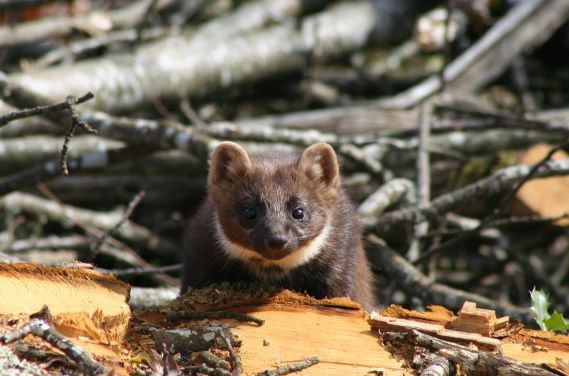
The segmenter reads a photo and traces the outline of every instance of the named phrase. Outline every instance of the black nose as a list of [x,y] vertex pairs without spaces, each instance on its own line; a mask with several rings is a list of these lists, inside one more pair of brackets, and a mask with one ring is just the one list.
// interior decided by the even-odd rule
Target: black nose
[[287,244],[287,240],[284,236],[280,235],[271,235],[266,238],[266,242],[267,248],[272,249],[282,249]]

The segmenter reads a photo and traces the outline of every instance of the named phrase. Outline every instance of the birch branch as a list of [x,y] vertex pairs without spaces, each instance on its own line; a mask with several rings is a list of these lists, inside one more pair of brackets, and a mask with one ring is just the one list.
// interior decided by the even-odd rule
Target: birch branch
[[[70,159],[68,163],[69,169],[73,171],[83,170],[98,169],[102,168],[146,154],[147,150],[135,149],[127,147],[126,148],[88,152]],[[59,166],[60,162],[58,159],[45,162],[22,171],[10,176],[0,179],[0,197],[5,194],[41,182],[47,181],[60,176]]]
[[405,199],[412,201],[412,199],[415,195],[415,185],[409,179],[393,179],[380,187],[362,202],[358,208],[357,212],[361,222],[367,229],[377,225],[378,219],[388,207],[396,204]]
[[[62,138],[39,136],[28,136],[28,137],[8,139],[5,140],[0,138],[0,175],[15,172],[57,157],[61,151]],[[109,152],[117,149],[121,147],[122,143],[111,140],[107,140],[91,136],[78,136],[71,141],[70,148],[70,157],[76,157],[82,154],[93,152]]]
[[[45,215],[50,220],[64,224],[85,224],[96,228],[101,231],[109,231],[123,218],[123,212],[120,210],[102,213],[58,203],[27,194],[16,192],[8,195],[0,199],[0,209],[5,210],[32,213]],[[171,254],[177,254],[179,248],[170,242],[155,235],[148,229],[142,226],[136,224],[131,221],[126,221],[120,228],[116,229],[115,235],[119,238],[126,240],[138,247],[143,247],[150,250],[164,252]]]
[[416,268],[403,257],[393,250],[382,240],[371,234],[367,239],[369,245],[372,252],[372,258],[379,262],[383,269],[400,287],[412,294],[431,304],[439,304],[454,310],[459,310],[464,301],[472,301],[486,308],[495,310],[501,314],[510,316],[523,321],[530,321],[531,317],[528,309],[515,306],[511,304],[498,302],[476,294],[456,289],[439,283],[435,283]]
[[[494,173],[490,176],[479,181],[452,192],[440,196],[431,201],[429,205],[423,208],[408,208],[384,214],[378,221],[378,228],[382,231],[386,231],[391,227],[395,225],[405,223],[412,224],[424,221],[432,221],[437,219],[444,214],[458,208],[463,205],[501,193],[506,189],[526,178],[532,169],[532,165],[520,165],[504,168]],[[556,161],[549,161],[539,168],[533,176],[533,178],[540,178],[544,177],[565,175],[569,174],[569,160],[560,160]]]
[[[505,16],[498,21],[483,37],[445,68],[444,75],[444,80],[448,90],[459,92],[473,92],[480,89],[504,72],[517,56],[538,46],[552,35],[569,17],[569,3],[565,0],[537,0],[521,2]],[[441,80],[435,75],[402,93],[386,99],[378,101],[377,105],[383,108],[401,109],[414,106],[438,92],[442,88]]]
[[97,59],[77,63],[70,67],[58,67],[12,76],[15,81],[39,94],[53,99],[92,90],[96,97],[91,106],[109,112],[118,112],[138,107],[154,98],[168,99],[201,94],[209,91],[223,89],[273,76],[298,70],[305,66],[307,53],[321,60],[330,59],[363,47],[376,26],[381,10],[374,7],[371,1],[360,0],[334,4],[320,13],[305,18],[298,29],[291,25],[278,25],[258,31],[212,41],[196,37],[185,38],[181,37],[152,44],[138,50],[132,55],[125,55],[115,59]]

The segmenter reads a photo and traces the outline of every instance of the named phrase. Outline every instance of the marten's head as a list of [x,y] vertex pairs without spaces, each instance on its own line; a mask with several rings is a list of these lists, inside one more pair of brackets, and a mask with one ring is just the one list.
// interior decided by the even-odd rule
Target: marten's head
[[229,257],[239,259],[263,277],[277,277],[317,256],[325,245],[330,231],[330,217],[341,193],[341,182],[336,154],[330,145],[319,142],[309,147],[299,156],[285,155],[271,155],[249,156],[241,146],[232,142],[223,142],[215,150],[212,156],[208,181],[209,192],[216,208],[216,231],[220,244]]

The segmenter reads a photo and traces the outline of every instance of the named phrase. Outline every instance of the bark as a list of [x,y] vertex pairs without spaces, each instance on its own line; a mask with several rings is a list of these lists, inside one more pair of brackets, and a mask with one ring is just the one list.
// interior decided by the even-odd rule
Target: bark
[[236,16],[226,23],[233,26],[222,28],[223,32],[213,32],[215,27],[206,25],[193,36],[170,39],[141,48],[132,55],[126,55],[111,59],[100,59],[77,63],[70,67],[59,67],[11,76],[14,80],[37,93],[52,99],[63,98],[67,95],[92,91],[96,96],[95,101],[88,105],[110,112],[120,112],[141,106],[154,98],[168,99],[199,95],[214,90],[226,89],[237,85],[299,70],[305,66],[307,54],[319,60],[327,60],[353,51],[366,45],[380,19],[383,9],[374,6],[372,2],[363,0],[336,4],[317,14],[304,19],[298,28],[283,24],[230,38],[241,31]]

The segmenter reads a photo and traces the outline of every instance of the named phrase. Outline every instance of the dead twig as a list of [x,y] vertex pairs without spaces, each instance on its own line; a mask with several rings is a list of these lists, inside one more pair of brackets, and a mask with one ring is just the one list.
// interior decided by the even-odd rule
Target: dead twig
[[[68,145],[75,131],[78,127],[82,128],[92,134],[98,133],[93,129],[85,122],[81,119],[74,106],[77,101],[73,96],[68,96],[66,100],[67,107],[66,109],[70,114],[71,119],[71,123],[66,133],[60,157],[60,168],[62,175],[67,176],[69,173],[67,165],[68,149]],[[83,97],[87,96],[91,98],[95,97],[91,94],[93,93],[88,93]]]
[[[61,223],[71,223],[78,226],[94,236],[101,236],[104,231],[109,231],[122,217],[122,213],[116,211],[108,212],[98,212],[79,208],[56,201],[51,201],[32,195],[16,192],[3,197],[0,201],[0,209],[7,210],[19,210],[23,212],[43,215],[53,221]],[[157,251],[175,254],[179,248],[174,244],[153,234],[150,230],[127,220],[116,232],[117,237],[124,239],[138,246]],[[131,250],[127,251],[124,246],[113,243],[117,248],[127,252],[132,256],[135,265],[146,267],[152,266]]]
[[[91,124],[101,137],[123,141],[130,145],[134,145],[138,148],[171,148],[188,151],[201,160],[206,161],[218,142],[200,132],[173,122],[164,122],[142,119],[134,119],[114,117],[101,112],[93,113],[82,113],[80,118],[83,122]],[[48,100],[16,83],[0,73],[0,98],[10,104],[18,108],[45,105]],[[59,125],[61,121],[60,116],[55,117],[53,113],[47,112],[44,117]]]
[[256,376],[280,376],[287,375],[294,372],[298,372],[319,363],[319,357],[310,357],[298,362],[286,365],[279,366],[272,370],[267,370],[260,372],[256,373]]
[[141,18],[141,22],[138,23],[135,28],[136,32],[136,37],[134,45],[135,45],[139,44],[142,39],[142,33],[144,29],[147,25],[149,21],[148,20],[152,14],[156,11],[158,3],[158,0],[151,0],[149,4],[148,5],[143,17]]
[[460,364],[462,369],[469,375],[507,374],[516,375],[555,376],[556,373],[551,372],[539,365],[521,362],[514,359],[508,358],[498,353],[486,351],[478,351],[462,345],[447,341],[422,333],[416,329],[409,333],[394,333],[388,332],[383,334],[383,340],[394,343],[409,343],[409,339],[420,346],[437,351],[437,354],[446,358],[453,362]]
[[502,199],[499,205],[496,206],[492,213],[479,222],[476,227],[467,231],[460,232],[458,235],[430,249],[419,259],[414,262],[418,263],[428,258],[444,249],[449,249],[454,246],[467,237],[480,232],[484,229],[490,227],[489,225],[495,223],[503,213],[508,212],[513,201],[517,193],[525,183],[537,176],[539,169],[546,170],[548,168],[543,168],[547,163],[551,161],[552,156],[557,152],[569,146],[569,142],[566,142],[551,149],[545,157],[539,162],[531,166],[530,171],[518,181],[515,184],[505,195]]
[[123,277],[137,276],[149,274],[154,275],[152,274],[175,272],[180,272],[182,269],[182,264],[180,263],[178,264],[170,265],[153,267],[145,268],[138,268],[116,269],[107,271],[118,277],[125,278]]
[[[532,170],[532,165],[520,165],[516,166],[511,166],[497,171],[490,176],[479,181],[452,192],[440,196],[431,201],[427,207],[421,208],[407,208],[384,214],[378,221],[378,226],[381,231],[385,231],[392,226],[399,224],[407,223],[411,224],[426,220],[432,221],[438,219],[441,215],[456,209],[460,206],[478,199],[482,199],[502,192],[513,184],[522,181],[529,175]],[[539,166],[536,170],[532,172],[532,178],[566,175],[569,174],[569,160],[560,160],[558,161],[549,161]]]
[[229,362],[226,361],[215,355],[209,351],[202,351],[197,354],[197,355],[207,366],[215,368],[220,368],[225,370],[229,370],[231,366],[230,366]]
[[[150,152],[147,150],[138,148],[124,147],[125,148],[94,151],[87,152],[75,157],[71,158],[67,161],[66,165],[70,171],[85,171],[107,167],[143,156]],[[17,190],[25,188],[37,183],[49,181],[61,175],[57,167],[61,160],[57,159],[48,161],[21,171],[12,175],[4,177],[0,180],[0,195],[4,195]]]
[[69,358],[73,359],[81,370],[86,373],[91,375],[102,374],[107,374],[111,371],[94,360],[90,354],[65,337],[53,328],[43,319],[32,319],[28,323],[13,331],[0,335],[0,342],[6,344],[14,342],[24,337],[28,334],[32,334],[43,339],[53,346],[66,354]]
[[28,117],[47,114],[56,112],[65,111],[69,112],[71,119],[71,123],[67,130],[60,155],[60,172],[65,176],[69,174],[67,165],[68,151],[68,145],[75,132],[78,127],[85,129],[88,133],[96,134],[97,132],[93,129],[84,121],[80,117],[75,109],[75,105],[86,102],[95,96],[90,92],[78,98],[69,95],[64,102],[59,103],[52,105],[42,105],[32,108],[11,113],[0,117],[0,128],[11,121]]
[[193,373],[190,374],[197,374],[201,375],[202,374],[210,376],[230,376],[233,374],[227,370],[220,368],[212,368],[208,366],[205,364],[200,364],[202,365],[184,367],[186,368],[184,369]]
[[[419,208],[428,206],[430,198],[431,175],[430,168],[430,157],[429,153],[430,143],[430,131],[431,125],[432,105],[426,104],[421,107],[419,123],[420,123],[419,136],[419,146],[417,152],[417,204]],[[407,255],[407,259],[413,262],[419,258],[421,250],[420,238],[428,232],[429,222],[415,223],[414,234]]]
[[125,223],[131,216],[134,210],[147,193],[144,191],[140,191],[130,202],[126,209],[122,218],[116,223],[114,227],[104,232],[104,234],[96,239],[95,240],[92,245],[92,251],[97,253],[101,246],[109,237],[113,233]]
[[[111,32],[101,35],[94,36],[88,39],[84,39],[72,42],[67,45],[58,47],[48,52],[34,62],[38,67],[43,68],[53,65],[63,60],[77,60],[78,56],[84,54],[89,51],[104,47],[109,47],[121,43],[133,43],[137,41],[138,35],[136,30],[131,29],[129,30],[122,30]],[[141,36],[142,40],[153,40],[163,36],[168,32],[164,27],[156,27],[142,30]]]
[[[51,113],[65,111],[69,111],[72,106],[86,102],[95,96],[89,92],[79,98],[69,97],[64,102],[48,105],[39,105],[32,108],[24,109],[0,116],[0,128],[12,121],[34,116],[42,116],[48,113]],[[88,125],[86,129],[91,129]]]
[[232,376],[240,376],[243,372],[243,368],[241,358],[239,354],[235,350],[231,343],[231,341],[228,337],[225,331],[219,330],[215,333],[221,338],[230,354],[233,362],[233,369]]

